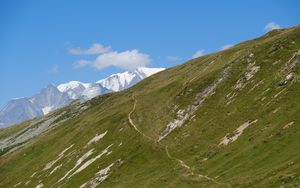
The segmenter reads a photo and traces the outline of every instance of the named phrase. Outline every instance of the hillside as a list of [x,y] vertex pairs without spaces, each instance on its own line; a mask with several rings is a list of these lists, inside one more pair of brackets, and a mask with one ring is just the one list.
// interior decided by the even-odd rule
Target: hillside
[[287,29],[275,30],[259,38],[241,43],[229,49],[191,60],[183,64],[155,74],[126,90],[97,97],[83,103],[78,101],[42,117],[5,129],[0,129],[0,187],[163,187],[292,187],[300,185],[300,114],[300,26]]

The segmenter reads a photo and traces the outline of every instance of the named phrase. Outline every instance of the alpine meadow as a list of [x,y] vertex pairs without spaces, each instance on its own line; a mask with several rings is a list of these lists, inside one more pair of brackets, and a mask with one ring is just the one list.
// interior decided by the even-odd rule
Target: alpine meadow
[[300,187],[300,25],[289,28],[272,30],[260,37],[237,44],[229,48],[192,59],[149,76],[131,87],[121,91],[108,93],[86,100],[77,99],[65,106],[46,114],[10,127],[0,129],[0,187],[54,187],[115,187],[119,188],[134,187],[247,187]]

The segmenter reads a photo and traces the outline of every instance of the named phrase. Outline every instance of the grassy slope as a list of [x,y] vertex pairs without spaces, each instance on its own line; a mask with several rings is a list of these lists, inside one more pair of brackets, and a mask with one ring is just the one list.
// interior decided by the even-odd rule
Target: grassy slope
[[[294,79],[281,87],[279,83],[287,74],[287,62],[300,47],[300,26],[286,30],[274,31],[260,38],[242,43],[228,50],[220,52],[192,60],[184,64],[159,73],[141,82],[135,86],[125,91],[96,98],[88,102],[92,107],[76,117],[62,123],[41,136],[34,139],[22,148],[10,154],[0,157],[0,187],[9,187],[21,182],[20,187],[34,187],[41,182],[47,187],[62,185],[66,187],[78,187],[93,177],[96,172],[115,162],[108,179],[100,185],[107,187],[225,187],[228,183],[233,187],[271,187],[283,185],[291,186],[299,184],[300,168],[300,145],[298,141],[300,134],[299,126],[300,120],[300,103],[299,62],[293,69]],[[162,141],[162,145],[167,145],[172,156],[182,160],[190,166],[194,172],[214,178],[218,183],[202,178],[198,178],[191,174],[174,160],[169,159],[163,146],[143,137],[134,130],[129,123],[127,116],[133,107],[133,93],[137,102],[136,108],[132,115],[133,120],[140,130],[154,139],[158,138],[169,122],[176,117],[175,107],[182,109],[194,102],[195,97],[221,75],[226,66],[231,68],[228,78],[216,88],[215,94],[205,100],[195,113],[193,118],[188,120],[184,126],[176,129]],[[105,155],[81,172],[61,183],[55,184],[67,171],[71,169],[79,158],[90,149],[95,148],[96,152],[90,158],[95,156],[110,144],[114,144],[111,148],[112,154]],[[251,119],[258,122],[248,127],[236,141],[226,146],[218,146],[219,142],[227,133],[231,133],[242,124]],[[233,88],[237,81],[244,76],[247,66],[253,62],[261,68],[247,83],[242,90],[234,90]],[[41,171],[48,162],[57,158],[58,154],[73,143],[75,145],[54,165],[63,164],[61,168],[51,175],[48,174],[53,168],[47,171]],[[16,127],[0,130],[1,139],[27,126],[27,122]],[[102,133],[108,131],[107,135],[97,143],[85,148],[86,143],[97,133]],[[226,96],[230,93],[235,93],[234,101],[229,104]],[[282,128],[291,121],[295,123],[288,128]],[[34,172],[38,172],[35,176],[30,178]],[[116,162],[119,158],[123,163]],[[27,180],[31,181],[25,186]],[[254,56],[250,57],[252,52]],[[275,97],[281,91],[283,92]]]

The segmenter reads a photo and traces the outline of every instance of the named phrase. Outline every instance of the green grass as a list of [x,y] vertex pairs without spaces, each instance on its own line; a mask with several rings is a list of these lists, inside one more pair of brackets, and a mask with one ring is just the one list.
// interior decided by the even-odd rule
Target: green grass
[[[0,156],[0,187],[10,187],[20,182],[20,187],[34,187],[41,182],[47,187],[62,185],[62,187],[78,187],[93,178],[96,172],[115,162],[109,176],[100,186],[105,187],[225,187],[229,184],[233,187],[278,187],[282,186],[291,187],[300,185],[300,146],[299,142],[300,132],[300,62],[300,56],[296,65],[289,71],[287,62],[300,47],[300,26],[271,32],[259,38],[241,43],[229,49],[188,61],[187,63],[171,68],[147,78],[128,90],[98,97],[86,102],[90,107],[85,111],[79,114],[74,108],[81,103],[76,102],[45,117],[55,116],[65,111],[69,112],[60,118],[71,118],[28,142],[22,147],[11,153]],[[182,160],[191,167],[194,173],[205,175],[215,179],[219,184],[204,178],[198,178],[182,167],[176,161],[167,157],[164,147],[138,134],[130,125],[128,119],[128,113],[132,110],[134,102],[132,94],[137,101],[136,108],[132,115],[133,120],[141,131],[155,140],[159,138],[166,125],[174,119],[178,109],[183,109],[192,104],[196,97],[200,93],[222,75],[223,70],[228,67],[230,69],[228,77],[216,89],[214,95],[207,98],[194,114],[193,118],[186,121],[183,127],[177,128],[162,141],[162,145],[167,145],[172,156]],[[114,144],[111,148],[112,153],[97,160],[84,170],[69,179],[57,184],[58,180],[73,167],[77,160],[90,149],[94,148],[96,152],[87,159],[94,157],[110,144]],[[250,125],[236,141],[225,146],[219,146],[220,140],[227,134],[233,134],[237,127],[248,121],[258,119],[257,123]],[[260,66],[260,70],[247,83],[243,89],[237,90],[233,89],[237,81],[244,76],[249,63],[248,59],[251,63],[255,61],[255,65]],[[61,168],[51,175],[48,174],[53,168],[47,171],[42,170],[49,161],[54,160],[66,147],[75,144],[55,165],[62,164]],[[0,129],[0,139],[6,138],[28,127],[32,123],[29,121],[22,124],[5,129]],[[107,135],[97,143],[85,148],[86,143],[98,133],[102,133],[108,131]],[[290,71],[294,72],[294,79],[281,87],[279,83]],[[234,99],[229,105],[227,95],[235,92]],[[295,123],[287,129],[282,128],[291,121]],[[34,177],[29,178],[34,172],[38,172]],[[250,53],[254,54],[254,58],[249,58]],[[282,94],[273,97],[283,90]],[[122,163],[116,161],[120,159]]]

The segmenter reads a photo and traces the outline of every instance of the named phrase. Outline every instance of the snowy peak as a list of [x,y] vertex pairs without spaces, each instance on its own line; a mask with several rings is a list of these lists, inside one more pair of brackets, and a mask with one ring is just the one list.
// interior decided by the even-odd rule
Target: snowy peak
[[58,85],[57,89],[61,92],[67,93],[70,98],[73,99],[79,99],[84,91],[86,90],[89,84],[84,83],[77,81],[71,81],[66,83]]
[[74,100],[75,99],[89,99],[94,97],[98,95],[104,94],[110,92],[117,92],[132,86],[141,80],[158,72],[164,70],[164,68],[152,68],[140,67],[132,71],[128,71],[121,73],[114,74],[104,79],[100,80],[95,83],[85,83],[78,81],[72,81],[58,85],[57,87],[60,92],[67,93],[70,98]]
[[144,67],[140,67],[135,70],[133,71],[138,73],[140,74],[144,74],[145,77],[148,77],[161,71],[165,70],[165,68],[150,68]]
[[88,84],[86,88],[82,93],[81,95],[83,99],[90,99],[99,95],[100,95],[110,92],[112,92],[107,89],[108,88],[105,88],[101,85],[97,83],[92,83]]
[[59,91],[54,85],[50,84],[45,88],[44,88],[37,94],[30,98],[30,100],[33,104],[42,109],[46,109],[47,110],[43,110],[44,114],[49,113],[49,111],[50,111],[67,104],[71,101],[67,94]]
[[103,94],[108,92],[108,89],[105,88],[101,85],[97,83],[84,83],[77,81],[71,81],[66,83],[58,85],[58,87],[57,87],[60,92],[67,93],[68,96],[72,99],[90,99],[98,95]]
[[73,100],[78,99],[82,99],[86,100],[107,93],[120,91],[129,87],[130,87],[143,79],[156,73],[160,71],[164,70],[164,68],[152,68],[140,67],[134,70],[121,73],[114,74],[110,76],[95,83],[85,83],[78,81],[72,81],[58,85],[57,87],[51,84],[44,88],[38,93],[29,98],[20,98],[11,100],[0,112],[0,127],[5,127],[17,123],[42,115],[46,115],[52,111],[64,106],[68,104]]
[[62,92],[67,92],[67,91],[81,88],[85,89],[87,87],[85,87],[87,84],[77,81],[69,81],[71,82],[64,83],[57,86],[58,89]]
[[97,83],[101,84],[102,86],[111,90],[115,92],[119,91],[127,87],[132,83],[133,79],[137,76],[136,74],[132,74],[128,72],[123,72],[125,73],[114,74],[110,76],[107,78],[97,81]]
[[120,91],[127,88],[132,86],[143,79],[152,75],[165,69],[163,68],[152,68],[140,67],[132,71],[127,71],[123,73],[114,74],[110,76],[107,78],[97,81],[97,83],[101,84],[104,87],[115,92]]

